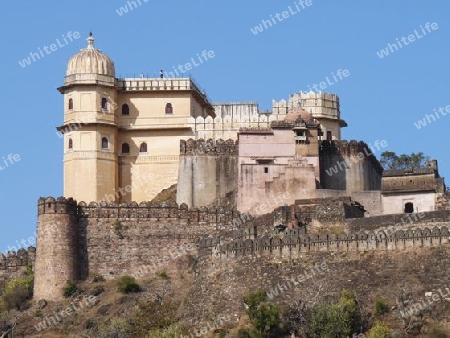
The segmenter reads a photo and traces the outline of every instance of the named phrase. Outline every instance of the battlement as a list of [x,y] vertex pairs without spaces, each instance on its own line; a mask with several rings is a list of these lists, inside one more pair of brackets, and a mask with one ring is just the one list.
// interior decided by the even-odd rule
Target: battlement
[[284,121],[272,121],[271,124],[271,128],[276,129],[287,129],[302,128],[300,127],[307,128],[318,128],[320,125],[317,121],[313,120],[308,120],[292,121],[288,121],[282,120]]
[[269,135],[273,135],[273,131],[272,128],[266,127],[249,127],[247,128],[240,128],[239,133],[239,134],[246,135],[258,134],[258,135],[262,134]]
[[[202,207],[189,209],[187,204],[183,203],[179,205],[175,202],[165,202],[161,203],[155,202],[142,202],[138,204],[137,202],[122,203],[118,204],[113,202],[108,204],[104,203],[92,202],[88,203],[81,201],[77,204],[71,199],[66,199],[61,197],[56,200],[51,197],[39,199],[39,205],[44,202],[53,202],[66,200],[70,205],[75,207],[75,214],[79,218],[89,218],[96,219],[100,218],[119,219],[146,219],[150,220],[169,219],[181,219],[190,222],[210,222],[214,223],[218,222],[222,223],[226,222],[230,222],[241,217],[241,213],[235,209],[229,209],[221,207]],[[48,212],[57,214],[59,212]],[[53,210],[51,206],[50,210]]]
[[273,114],[277,114],[284,115],[292,112],[296,109],[300,108],[308,112],[313,114],[314,117],[325,117],[339,119],[340,117],[340,107],[339,98],[336,94],[326,93],[316,93],[311,91],[309,92],[302,92],[291,94],[288,101],[282,100],[278,102],[274,100],[272,102],[272,107]]
[[320,252],[338,252],[380,250],[404,250],[422,247],[434,247],[450,244],[449,237],[450,233],[447,226],[436,227],[427,227],[403,230],[392,232],[382,230],[376,231],[366,231],[337,234],[307,235],[299,229],[287,230],[283,237],[272,237],[267,235],[254,239],[237,239],[227,243],[221,243],[219,238],[211,238],[203,239],[200,243],[200,254],[217,258],[234,258],[251,255],[256,256],[273,256],[283,258],[300,258],[302,254]]
[[240,217],[241,213],[236,210],[228,210],[222,207],[207,207],[193,208],[189,209],[185,202],[179,206],[176,202],[161,203],[149,202],[144,202],[138,203],[134,202],[118,204],[111,203],[107,206],[92,202],[88,205],[84,202],[78,203],[78,217],[83,218],[91,218],[95,219],[99,218],[122,219],[147,219],[151,220],[170,219],[175,219],[184,220],[190,223],[200,222],[223,223],[232,222],[232,220]]
[[238,142],[230,139],[226,141],[222,139],[216,140],[210,139],[206,140],[200,139],[198,140],[190,139],[186,141],[181,139],[180,143],[180,156],[205,155],[214,156],[225,155],[236,156],[238,153]]
[[38,215],[47,214],[66,214],[77,215],[77,205],[76,201],[71,198],[60,197],[56,199],[52,197],[43,198],[45,197],[40,197],[38,201]]
[[36,247],[29,247],[28,250],[22,248],[17,251],[17,253],[14,251],[9,251],[6,256],[2,253],[0,253],[0,270],[9,270],[16,271],[18,267],[25,267],[31,265],[33,265],[36,257]]

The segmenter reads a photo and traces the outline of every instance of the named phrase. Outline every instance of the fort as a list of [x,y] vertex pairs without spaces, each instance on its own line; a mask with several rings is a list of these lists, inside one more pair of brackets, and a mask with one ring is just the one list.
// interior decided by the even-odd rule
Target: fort
[[[211,103],[203,90],[190,78],[116,78],[113,60],[94,47],[94,39],[90,35],[87,46],[69,60],[63,86],[57,89],[64,95],[64,122],[57,129],[64,137],[64,198],[42,197],[38,200],[37,246],[0,255],[0,281],[17,276],[30,264],[35,272],[34,299],[56,301],[62,298],[62,290],[68,281],[84,281],[97,274],[111,280],[127,274],[142,278],[160,268],[176,273],[182,261],[206,260],[214,266],[226,261],[253,260],[269,264],[274,261],[293,262],[305,256],[317,257],[328,253],[405,252],[422,248],[446,248],[450,239],[450,203],[435,160],[428,161],[425,168],[405,170],[384,170],[372,151],[373,147],[362,141],[341,139],[341,128],[348,126],[341,117],[339,97],[334,93],[293,93],[288,100],[272,101],[272,112],[260,111],[256,102]],[[176,186],[176,194],[162,202],[154,201],[162,190]],[[163,259],[187,247],[191,248],[173,259]],[[340,162],[342,169],[328,174]],[[405,215],[411,215],[408,222],[404,222]]]

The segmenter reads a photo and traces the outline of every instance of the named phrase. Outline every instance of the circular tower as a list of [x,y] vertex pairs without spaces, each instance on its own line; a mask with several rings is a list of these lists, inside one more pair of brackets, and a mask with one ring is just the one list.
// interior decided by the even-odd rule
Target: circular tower
[[64,138],[64,196],[73,198],[79,201],[99,201],[109,195],[113,196],[118,187],[118,128],[116,112],[118,91],[115,85],[115,67],[113,61],[105,54],[94,46],[94,40],[92,33],[87,40],[87,47],[82,49],[69,59],[63,86],[57,89],[64,95],[64,124],[57,128],[60,136]]
[[318,138],[321,140],[341,140],[341,127],[347,127],[347,123],[341,119],[340,112],[340,104],[339,97],[335,94],[311,92],[301,92],[290,95],[289,106],[289,111],[300,108],[312,114],[312,117],[319,122],[323,135]]
[[36,240],[36,258],[35,265],[34,298],[52,301],[63,299],[63,289],[67,281],[71,280],[75,281],[79,279],[79,267],[77,219],[77,203],[72,199],[66,199],[61,197],[56,200],[51,197],[47,198],[40,198],[38,202],[38,220]]

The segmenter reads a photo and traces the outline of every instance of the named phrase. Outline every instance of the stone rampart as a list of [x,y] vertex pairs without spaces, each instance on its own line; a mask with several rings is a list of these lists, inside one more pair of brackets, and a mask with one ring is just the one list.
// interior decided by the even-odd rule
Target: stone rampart
[[2,253],[0,253],[0,281],[7,280],[22,275],[26,268],[29,266],[33,267],[35,262],[36,254],[36,248],[30,247],[26,250],[22,248],[17,251],[17,253],[13,251],[8,252],[6,256]]
[[264,236],[254,239],[239,239],[226,243],[221,243],[219,238],[211,238],[203,239],[200,243],[200,254],[217,258],[235,258],[245,256],[271,256],[289,259],[300,258],[304,254],[322,252],[336,252],[382,250],[404,250],[422,247],[432,247],[450,244],[449,233],[450,222],[447,226],[437,227],[426,227],[390,232],[382,230],[345,233],[339,235],[335,234],[311,235],[303,234],[299,229],[287,230],[284,236]]

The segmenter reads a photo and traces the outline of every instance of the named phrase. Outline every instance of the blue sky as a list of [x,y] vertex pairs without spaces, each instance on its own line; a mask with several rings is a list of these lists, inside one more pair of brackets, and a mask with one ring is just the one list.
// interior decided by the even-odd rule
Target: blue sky
[[[85,46],[89,31],[93,29],[96,45],[115,61],[117,75],[146,73],[151,76],[185,63],[205,50],[214,52],[215,57],[189,71],[213,101],[258,101],[261,109],[270,109],[272,99],[288,99],[290,94],[320,83],[340,69],[349,71],[351,75],[323,90],[339,94],[341,100],[341,114],[350,127],[343,129],[343,138],[362,140],[372,144],[377,140],[387,140],[387,150],[403,153],[422,151],[431,157],[439,160],[441,176],[448,176],[450,161],[442,143],[450,122],[450,116],[444,116],[418,129],[414,124],[436,109],[450,105],[449,85],[450,71],[448,66],[450,31],[447,15],[450,10],[450,3],[442,1],[353,1],[315,0],[303,9],[297,0],[285,0],[269,2],[250,0],[208,1],[204,0],[184,1],[136,1],[137,7],[120,16],[116,10],[129,5],[125,0],[80,0],[76,1],[5,1],[0,12],[2,50],[0,67],[3,78],[1,82],[3,123],[0,138],[0,186],[0,208],[1,218],[0,252],[34,235],[37,211],[37,199],[41,196],[61,196],[63,191],[62,142],[55,132],[55,127],[63,123],[63,97],[55,89],[62,84],[68,58]],[[54,43],[58,38],[62,46],[23,68],[19,63],[25,58]],[[382,58],[377,55],[381,50],[416,31],[420,37]],[[277,23],[256,35],[250,30],[272,16]],[[63,37],[70,31],[80,33],[81,37],[65,44]],[[425,34],[421,29],[427,23],[437,22],[438,28]],[[293,11],[285,18],[275,19],[278,12],[289,11],[289,5]],[[7,160],[8,154],[20,156],[20,160]],[[4,166],[3,158],[8,161],[9,167]]]

